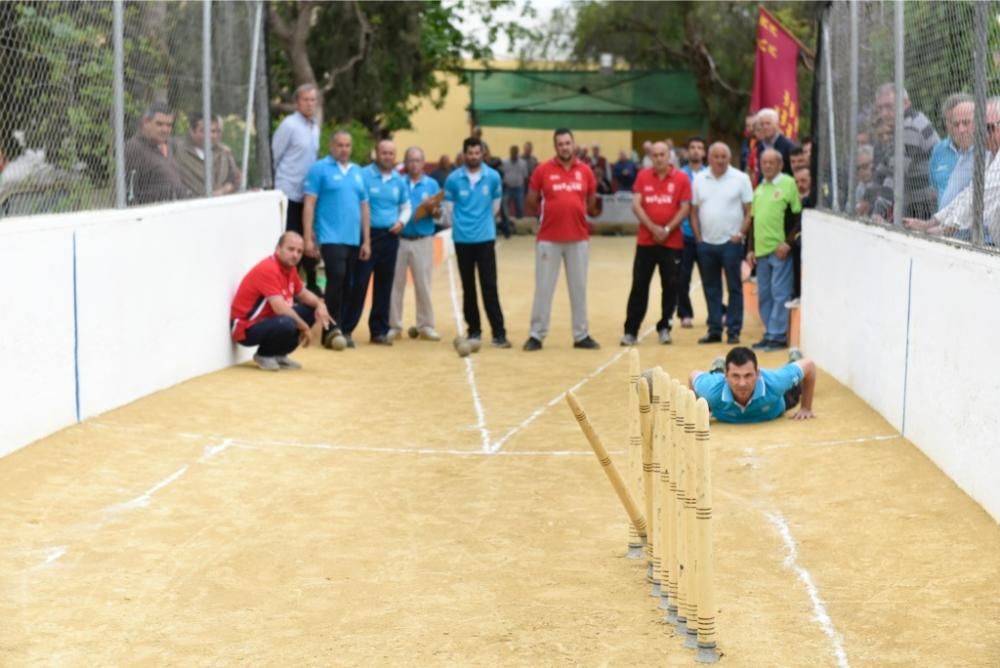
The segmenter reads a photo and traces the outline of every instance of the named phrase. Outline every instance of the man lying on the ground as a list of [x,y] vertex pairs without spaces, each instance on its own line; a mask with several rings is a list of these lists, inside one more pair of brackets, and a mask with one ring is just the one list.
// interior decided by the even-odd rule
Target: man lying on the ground
[[798,420],[813,419],[812,404],[816,380],[816,367],[811,360],[803,358],[796,348],[791,351],[788,364],[777,369],[759,369],[755,353],[747,347],[735,347],[724,358],[719,357],[715,359],[709,372],[694,370],[689,377],[689,385],[696,395],[706,399],[712,416],[721,422],[740,423],[761,422],[775,419],[796,406],[801,399],[801,407],[789,418]]
[[[280,237],[274,254],[266,258],[253,267],[241,281],[231,307],[230,322],[232,339],[244,346],[259,346],[254,358],[258,367],[265,370],[298,369],[301,365],[286,356],[301,344],[305,347],[311,342],[311,327],[317,319],[326,330],[334,325],[324,302],[305,288],[296,268],[303,255],[304,243],[302,236],[293,231],[286,231]],[[292,305],[295,298],[301,303]]]

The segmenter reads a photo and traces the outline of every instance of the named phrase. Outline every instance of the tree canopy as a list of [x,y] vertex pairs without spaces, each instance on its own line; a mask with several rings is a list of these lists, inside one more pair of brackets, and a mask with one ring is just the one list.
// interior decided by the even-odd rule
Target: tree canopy
[[[320,88],[323,116],[338,123],[358,121],[376,135],[410,127],[409,117],[424,100],[440,107],[449,88],[444,73],[461,73],[464,57],[488,61],[492,56],[491,46],[502,30],[515,40],[528,33],[515,22],[501,23],[493,19],[496,9],[512,4],[511,0],[471,0],[415,2],[356,1],[324,3],[310,1],[270,3],[269,15],[273,36],[270,52],[270,78],[272,95],[277,109],[286,110],[294,88],[304,83],[314,83]],[[486,39],[474,38],[462,21],[467,17],[474,17],[486,27]]]
[[[714,137],[734,139],[740,136],[749,102],[753,75],[758,2],[613,2],[591,0],[555,11],[546,34],[534,42],[525,44],[521,56],[527,60],[550,59],[568,51],[570,66],[596,63],[601,53],[612,53],[619,62],[634,68],[657,69],[687,68],[694,73],[709,114],[710,131]],[[769,10],[805,45],[815,44],[817,3],[808,2],[764,3]],[[808,66],[800,66],[799,82],[803,133],[809,134],[810,92],[812,85],[811,57]]]

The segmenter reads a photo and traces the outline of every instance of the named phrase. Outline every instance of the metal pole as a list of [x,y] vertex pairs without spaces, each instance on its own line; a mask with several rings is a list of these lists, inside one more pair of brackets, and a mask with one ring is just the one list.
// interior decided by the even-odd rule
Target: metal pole
[[123,0],[114,0],[112,7],[113,15],[113,119],[115,166],[115,208],[126,208],[126,182],[124,112],[124,52],[123,33],[124,29]]
[[849,89],[849,135],[847,139],[848,150],[847,171],[847,213],[853,216],[856,210],[856,147],[858,112],[858,59],[859,43],[858,0],[849,0],[850,18]]
[[259,44],[262,16],[262,8],[263,4],[261,0],[257,0],[255,14],[252,42],[252,50],[246,113],[245,121],[243,151],[241,165],[241,171],[240,192],[245,192],[247,188],[250,140],[252,116],[256,90],[256,79]]
[[203,143],[204,159],[204,174],[205,196],[210,197],[213,192],[213,163],[211,135],[210,131],[212,116],[211,93],[211,11],[212,5],[211,0],[203,0],[202,25],[203,29],[202,50],[202,82],[204,139]]
[[984,184],[986,139],[986,71],[987,23],[989,19],[987,12],[987,2],[976,2],[975,10],[974,83],[975,111],[974,138],[974,165],[971,234],[971,242],[975,245],[982,245],[984,238],[984,230],[983,225],[985,188]]
[[838,170],[836,152],[835,123],[832,70],[832,53],[830,45],[829,31],[828,24],[823,25],[823,58],[825,66],[825,72],[827,95],[827,104],[829,137],[831,196],[831,210],[840,211],[840,204],[838,190]]
[[901,228],[904,211],[904,154],[903,127],[904,119],[903,112],[905,92],[904,83],[905,65],[904,38],[904,4],[902,0],[896,0],[894,16],[895,74],[894,165],[893,182],[894,186],[893,203],[893,225]]

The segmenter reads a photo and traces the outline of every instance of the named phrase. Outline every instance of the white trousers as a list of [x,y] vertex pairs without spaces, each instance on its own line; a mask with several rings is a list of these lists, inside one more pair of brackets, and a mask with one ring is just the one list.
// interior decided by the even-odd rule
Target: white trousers
[[570,297],[572,322],[573,341],[580,341],[589,335],[587,311],[586,287],[589,259],[589,241],[561,242],[537,241],[536,246],[535,279],[535,289],[531,315],[530,336],[542,341],[548,333],[552,303],[561,265],[565,263],[567,283]]
[[412,275],[416,300],[416,325],[418,329],[434,329],[434,317],[431,296],[431,279],[433,264],[433,237],[428,236],[420,239],[411,239],[401,238],[395,267],[390,304],[389,327],[403,331],[403,305],[408,269]]

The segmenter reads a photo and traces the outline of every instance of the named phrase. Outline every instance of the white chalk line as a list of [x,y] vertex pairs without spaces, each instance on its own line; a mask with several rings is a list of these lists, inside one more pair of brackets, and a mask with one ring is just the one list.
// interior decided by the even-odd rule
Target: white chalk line
[[[621,350],[567,390],[560,393],[544,404],[536,409],[524,420],[510,429],[504,435],[490,446],[492,453],[499,453],[508,440],[532,423],[550,408],[564,400],[568,391],[576,391],[599,375],[629,352],[630,348],[626,347]],[[655,326],[649,328],[640,335],[639,342],[655,330]]]
[[787,522],[783,516],[774,512],[765,512],[766,517],[778,531],[782,538],[788,553],[784,562],[785,567],[794,571],[806,589],[812,604],[814,619],[831,642],[839,668],[849,668],[849,663],[844,649],[842,636],[837,632],[808,570],[798,563],[798,555],[796,543]]
[[[473,404],[477,419],[475,427],[479,430],[482,443],[482,449],[485,453],[490,451],[491,437],[486,425],[485,413],[480,396],[476,380],[474,368],[471,356],[466,356],[463,360],[465,366],[466,376],[471,392]],[[449,256],[446,260],[448,272],[450,295],[456,327],[456,331],[460,334],[463,330],[463,320],[459,304],[453,265]]]
[[[190,470],[191,464],[186,464],[168,476],[156,483],[143,493],[127,501],[108,506],[98,512],[100,519],[94,522],[74,527],[75,530],[91,533],[103,527],[123,514],[138,509],[148,507],[156,494],[175,482],[186,474]],[[29,569],[29,572],[49,565],[61,559],[69,550],[69,545],[58,545],[46,549],[46,556],[43,561]],[[206,463],[219,454],[234,445],[233,439],[223,439],[219,444],[206,446],[202,455],[197,463]]]

